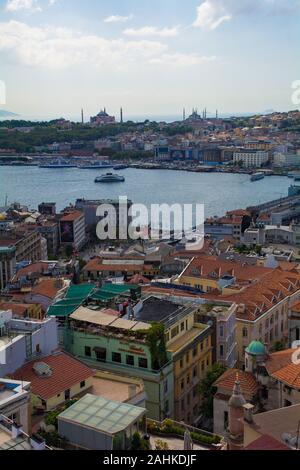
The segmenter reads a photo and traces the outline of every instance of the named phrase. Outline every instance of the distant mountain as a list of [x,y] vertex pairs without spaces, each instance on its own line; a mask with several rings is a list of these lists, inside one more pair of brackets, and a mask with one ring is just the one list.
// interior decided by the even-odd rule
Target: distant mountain
[[16,116],[18,116],[18,114],[5,110],[0,110],[0,118],[18,117]]

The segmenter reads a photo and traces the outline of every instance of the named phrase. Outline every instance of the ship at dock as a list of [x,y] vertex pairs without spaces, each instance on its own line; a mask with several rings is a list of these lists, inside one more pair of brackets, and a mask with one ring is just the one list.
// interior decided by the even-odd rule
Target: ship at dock
[[77,167],[80,169],[89,169],[91,170],[108,169],[113,167],[113,165],[107,162],[101,162],[95,161],[88,164],[84,164]]
[[54,169],[71,168],[75,168],[78,166],[72,163],[67,160],[60,158],[57,159],[55,159],[48,163],[43,163],[39,165],[39,168]]

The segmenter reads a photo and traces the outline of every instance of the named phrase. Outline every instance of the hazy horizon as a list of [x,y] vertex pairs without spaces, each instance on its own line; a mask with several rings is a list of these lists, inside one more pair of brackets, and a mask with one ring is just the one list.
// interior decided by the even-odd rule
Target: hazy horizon
[[86,120],[105,106],[111,115],[118,116],[121,105],[126,116],[181,116],[183,107],[190,113],[193,107],[198,107],[200,113],[206,107],[213,115],[218,108],[220,115],[242,115],[248,110],[258,113],[270,108],[284,112],[295,108],[291,99],[293,82],[300,79],[299,49],[300,37],[300,0],[187,0],[153,0],[149,2],[134,0],[84,0],[0,0],[0,80],[6,84],[6,103],[0,107],[21,115],[36,116],[80,116],[80,109],[84,108]]

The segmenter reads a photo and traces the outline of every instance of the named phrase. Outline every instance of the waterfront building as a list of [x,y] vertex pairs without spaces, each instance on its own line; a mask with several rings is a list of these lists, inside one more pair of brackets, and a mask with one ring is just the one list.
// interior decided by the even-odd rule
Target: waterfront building
[[275,167],[289,167],[287,168],[295,167],[299,167],[300,165],[300,155],[298,154],[284,153],[280,153],[276,152],[273,157],[273,163]]
[[15,380],[24,380],[30,383],[31,401],[33,411],[38,411],[48,412],[86,392],[92,387],[93,371],[81,362],[62,352],[59,352],[46,357],[42,356],[39,360],[34,360],[25,364],[12,375]]
[[42,355],[48,355],[57,349],[58,345],[57,330],[56,322],[54,318],[49,318],[40,321],[34,320],[14,319],[11,311],[0,311],[0,376],[4,377],[8,374],[12,374],[26,362],[34,358],[38,358]]
[[233,163],[237,164],[237,163],[241,162],[244,168],[258,168],[262,166],[268,162],[269,160],[269,156],[268,152],[262,151],[257,151],[249,150],[243,149],[245,150],[238,151],[233,154]]
[[64,246],[69,245],[73,246],[74,249],[80,249],[84,245],[86,241],[85,226],[85,218],[83,213],[77,210],[70,210],[65,212],[62,216],[59,221],[59,229],[60,245]]

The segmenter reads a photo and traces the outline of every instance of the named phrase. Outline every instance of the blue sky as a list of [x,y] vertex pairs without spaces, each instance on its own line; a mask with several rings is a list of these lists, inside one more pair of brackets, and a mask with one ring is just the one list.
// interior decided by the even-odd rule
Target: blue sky
[[262,111],[268,109],[284,110],[293,109],[291,83],[300,78],[299,54],[300,38],[300,0],[74,0],[0,0],[0,80],[5,81],[7,90],[6,108],[21,114],[41,116],[77,116],[83,106],[87,116],[95,113],[105,105],[111,113],[117,113],[122,104],[126,115],[161,115],[180,114],[184,105],[188,112],[193,106],[213,112],[217,108],[223,113]]

